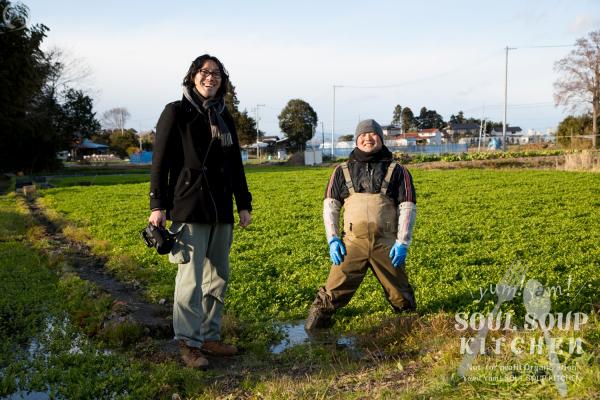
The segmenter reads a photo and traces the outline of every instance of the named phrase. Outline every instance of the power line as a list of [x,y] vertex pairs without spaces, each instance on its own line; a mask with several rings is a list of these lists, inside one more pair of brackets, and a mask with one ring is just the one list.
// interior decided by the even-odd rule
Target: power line
[[[474,62],[470,62],[453,69],[432,76],[394,84],[368,86],[354,85],[337,85],[335,86],[351,89],[384,89],[400,87],[412,84],[435,79],[448,75],[457,71],[462,71],[466,67],[472,67],[495,57],[499,55],[498,51],[494,51]],[[560,48],[573,47],[576,45],[572,44],[570,45],[528,45],[512,46],[508,49],[522,49],[545,48]]]
[[570,45],[538,45],[518,46],[514,46],[513,48],[519,49],[536,48],[560,48],[571,47],[575,47],[574,43]]
[[457,71],[463,71],[467,67],[473,67],[498,56],[499,55],[499,51],[494,51],[476,61],[467,63],[441,73],[431,76],[408,81],[395,84],[391,84],[370,86],[350,85],[335,85],[338,87],[353,89],[386,89],[400,87],[416,83],[437,79],[448,75],[453,73]]
[[[528,108],[541,107],[554,106],[554,102],[535,102],[533,103],[528,103],[516,104],[508,105],[509,108]],[[459,110],[459,111],[468,112],[476,111],[482,109],[484,106],[477,106],[479,107],[468,108],[470,109]],[[504,104],[495,104],[493,105],[485,105],[485,109],[486,108],[500,108],[504,106]]]

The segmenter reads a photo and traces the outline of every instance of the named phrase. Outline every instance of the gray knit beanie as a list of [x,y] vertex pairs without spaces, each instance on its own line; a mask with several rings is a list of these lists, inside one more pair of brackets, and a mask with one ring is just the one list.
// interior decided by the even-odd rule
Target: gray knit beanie
[[384,141],[382,128],[375,120],[371,119],[367,119],[360,122],[357,126],[355,133],[355,142],[361,134],[366,133],[373,132],[377,134],[380,138],[382,142]]

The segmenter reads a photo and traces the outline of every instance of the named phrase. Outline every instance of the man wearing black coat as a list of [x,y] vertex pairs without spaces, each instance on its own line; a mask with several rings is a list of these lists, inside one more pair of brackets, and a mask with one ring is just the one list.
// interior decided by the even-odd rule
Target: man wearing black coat
[[178,264],[173,307],[173,325],[175,336],[179,343],[182,358],[187,366],[205,369],[209,364],[204,354],[232,355],[237,352],[235,346],[223,343],[220,338],[221,316],[229,275],[229,252],[233,236],[233,197],[235,197],[241,227],[247,227],[251,223],[252,198],[247,185],[234,123],[224,103],[228,75],[220,61],[213,56],[204,55],[193,61],[183,81],[183,99],[166,105],[158,123],[151,171],[150,204],[152,211],[149,220],[154,225],[164,225],[168,217],[173,221],[170,230],[177,233],[177,239],[169,256],[171,262]]

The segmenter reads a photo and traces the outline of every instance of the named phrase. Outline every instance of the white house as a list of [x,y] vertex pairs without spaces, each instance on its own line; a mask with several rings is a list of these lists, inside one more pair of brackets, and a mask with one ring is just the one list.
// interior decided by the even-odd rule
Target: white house
[[[522,133],[522,129],[519,127],[515,127],[507,126],[506,131],[506,138],[507,144],[528,144],[528,138]],[[503,135],[503,131],[502,127],[497,127],[492,130],[491,135],[493,137],[499,137],[502,141]]]
[[418,132],[420,140],[421,139],[425,139],[427,143],[427,144],[440,145],[441,145],[442,141],[442,133],[439,129],[435,128],[432,128],[428,129],[423,129]]
[[390,137],[396,136],[401,134],[401,128],[397,126],[393,125],[389,125],[385,126],[382,126],[382,130],[383,132],[384,138],[389,136]]
[[391,147],[404,147],[412,145],[416,145],[419,138],[418,133],[414,132],[410,132],[402,134],[397,134],[384,138],[384,142],[386,146]]
[[478,135],[480,130],[480,124],[474,123],[449,123],[446,129],[446,131],[449,135],[453,137],[456,135]]

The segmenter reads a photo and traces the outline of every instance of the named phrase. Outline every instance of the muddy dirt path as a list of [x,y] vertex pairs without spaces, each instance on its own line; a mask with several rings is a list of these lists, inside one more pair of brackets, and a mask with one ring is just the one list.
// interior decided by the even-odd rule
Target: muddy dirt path
[[171,312],[171,306],[150,303],[145,300],[140,289],[124,283],[120,281],[109,273],[105,268],[106,259],[94,255],[86,244],[74,241],[66,237],[55,223],[53,223],[35,203],[35,198],[27,197],[26,199],[29,210],[36,223],[43,227],[45,235],[50,245],[52,255],[63,258],[67,263],[66,272],[74,272],[82,279],[93,283],[112,296],[114,300],[112,312],[108,323],[121,323],[125,322],[138,324],[143,327],[147,335],[156,339],[163,339],[172,338]]

